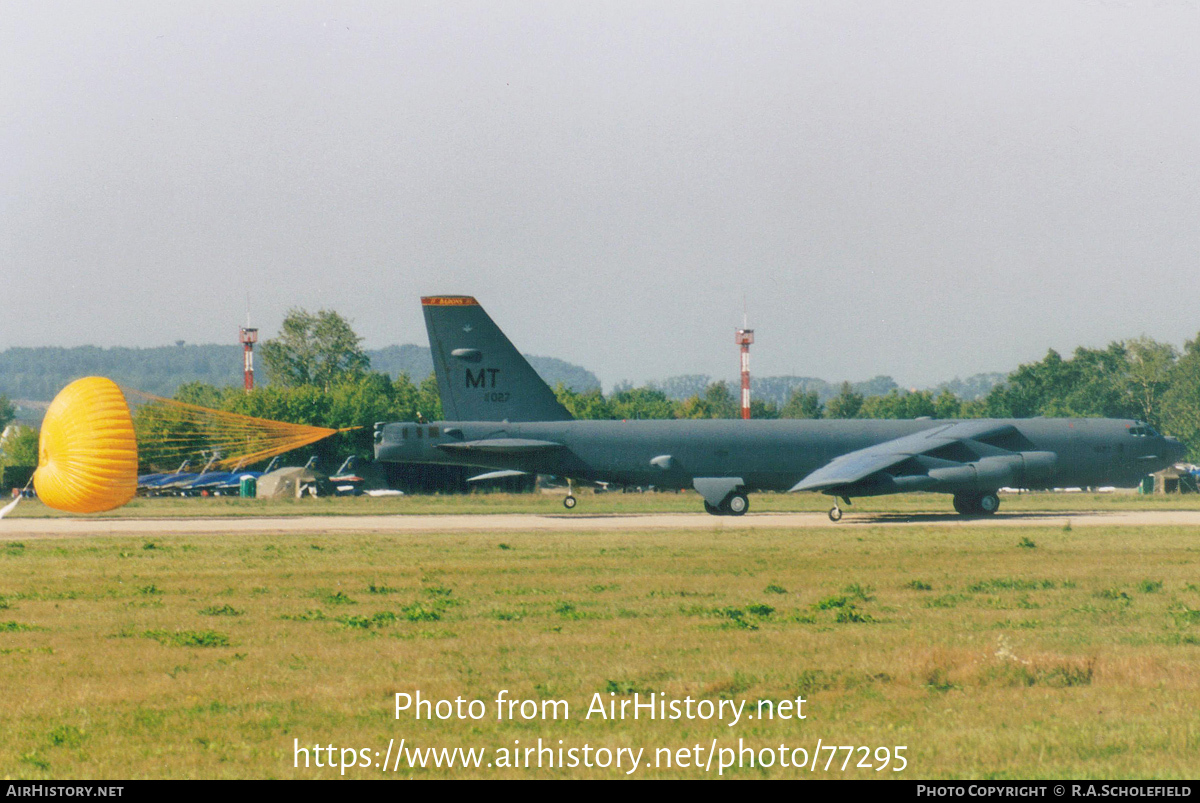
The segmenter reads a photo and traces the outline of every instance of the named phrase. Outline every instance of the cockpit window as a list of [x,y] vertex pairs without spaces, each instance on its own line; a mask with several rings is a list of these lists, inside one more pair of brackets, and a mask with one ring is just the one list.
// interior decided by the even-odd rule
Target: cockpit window
[[1148,425],[1137,425],[1129,429],[1129,434],[1136,437],[1157,437],[1158,433],[1153,428]]

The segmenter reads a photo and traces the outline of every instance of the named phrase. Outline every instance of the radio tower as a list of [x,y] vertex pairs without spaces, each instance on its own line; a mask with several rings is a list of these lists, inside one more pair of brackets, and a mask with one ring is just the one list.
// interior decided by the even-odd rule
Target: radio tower
[[258,340],[258,329],[250,327],[250,315],[247,311],[247,326],[240,328],[240,340],[244,348],[244,385],[247,393],[254,388],[253,344]]
[[747,318],[744,310],[743,328],[736,330],[735,342],[740,346],[741,354],[741,399],[742,417],[745,421],[751,418],[750,407],[749,347],[754,341],[754,330],[746,328],[747,324]]

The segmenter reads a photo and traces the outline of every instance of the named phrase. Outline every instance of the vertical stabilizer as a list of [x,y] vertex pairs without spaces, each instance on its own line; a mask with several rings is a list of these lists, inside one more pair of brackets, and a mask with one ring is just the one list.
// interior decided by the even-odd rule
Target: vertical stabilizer
[[520,422],[569,420],[573,417],[558,401],[553,391],[512,344],[472,296],[434,296],[421,298],[445,421],[502,421]]

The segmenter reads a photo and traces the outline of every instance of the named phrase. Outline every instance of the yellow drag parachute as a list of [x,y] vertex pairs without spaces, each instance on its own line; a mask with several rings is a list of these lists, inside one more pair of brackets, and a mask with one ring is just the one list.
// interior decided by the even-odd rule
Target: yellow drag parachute
[[47,411],[42,425],[39,448],[39,464],[33,478],[35,490],[42,502],[53,508],[76,513],[94,513],[118,508],[134,497],[137,488],[138,462],[137,444],[131,416],[124,394],[113,381],[100,377],[88,377],[71,383],[56,396]]

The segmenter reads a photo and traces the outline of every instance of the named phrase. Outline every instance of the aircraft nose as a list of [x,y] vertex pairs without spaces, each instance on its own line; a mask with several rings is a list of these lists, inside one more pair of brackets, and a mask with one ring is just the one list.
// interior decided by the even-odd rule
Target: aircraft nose
[[1164,438],[1167,445],[1168,454],[1173,462],[1178,462],[1187,454],[1188,450],[1187,446],[1175,438],[1170,436]]

